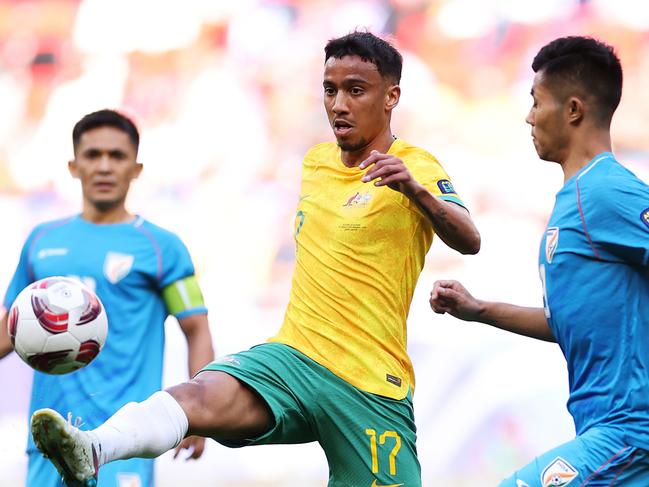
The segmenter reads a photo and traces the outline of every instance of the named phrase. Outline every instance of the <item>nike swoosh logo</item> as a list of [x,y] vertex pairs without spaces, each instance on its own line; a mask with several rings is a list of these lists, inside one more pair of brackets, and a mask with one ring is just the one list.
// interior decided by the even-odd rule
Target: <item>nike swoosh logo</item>
[[376,480],[374,480],[371,485],[371,487],[399,487],[404,485],[403,483],[386,485],[379,485]]

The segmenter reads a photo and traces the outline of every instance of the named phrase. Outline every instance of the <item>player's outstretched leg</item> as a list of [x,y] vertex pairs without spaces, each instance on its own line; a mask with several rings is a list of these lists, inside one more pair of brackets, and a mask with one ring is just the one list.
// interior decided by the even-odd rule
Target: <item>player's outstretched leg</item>
[[141,403],[127,403],[103,424],[91,431],[82,431],[67,422],[55,411],[48,409],[37,410],[32,416],[32,433],[36,445],[52,462],[70,487],[88,487],[96,485],[96,480],[100,466],[114,460],[137,457],[154,458],[178,445],[187,432],[188,426],[187,418],[182,408],[170,394],[160,390]]
[[187,434],[231,440],[238,440],[258,436],[271,428],[273,417],[265,402],[239,380],[224,372],[207,370],[189,382],[175,386],[166,391],[159,391],[140,403],[132,402],[126,404],[105,422],[91,431],[81,431],[63,419],[57,412],[47,409],[36,411],[32,417],[32,432],[36,445],[55,465],[70,487],[86,487],[96,485],[97,470],[103,465],[112,461],[133,458],[154,458],[178,446]]
[[91,433],[80,430],[68,422],[57,412],[51,409],[40,409],[33,414],[31,420],[31,430],[36,445],[45,456],[51,460],[69,487],[94,487],[97,483],[98,457],[92,440]]

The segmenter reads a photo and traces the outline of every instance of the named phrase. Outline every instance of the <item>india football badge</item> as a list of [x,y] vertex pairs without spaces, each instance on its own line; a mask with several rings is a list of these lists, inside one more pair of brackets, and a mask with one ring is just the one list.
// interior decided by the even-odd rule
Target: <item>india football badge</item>
[[543,487],[557,487],[566,486],[579,475],[578,471],[566,461],[560,457],[558,457],[550,463],[543,471],[541,475],[541,483]]
[[649,208],[646,208],[648,209],[643,210],[640,217],[642,222],[648,227],[649,227]]
[[142,482],[140,477],[138,474],[122,473],[117,474],[118,486],[121,487],[142,487]]
[[546,260],[548,264],[552,262],[553,256],[558,245],[559,235],[559,227],[550,227],[546,229],[545,242],[545,252]]
[[106,255],[103,268],[104,276],[113,284],[115,284],[128,275],[133,265],[134,259],[133,255],[109,251]]

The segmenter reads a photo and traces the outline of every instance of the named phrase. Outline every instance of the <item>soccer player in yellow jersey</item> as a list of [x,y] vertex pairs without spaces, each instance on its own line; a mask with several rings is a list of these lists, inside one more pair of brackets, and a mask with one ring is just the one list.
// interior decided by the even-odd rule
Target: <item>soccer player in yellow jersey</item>
[[302,188],[295,221],[296,263],[290,300],[282,328],[269,342],[213,362],[188,382],[157,393],[142,403],[129,403],[95,431],[80,431],[49,410],[34,413],[31,427],[38,447],[53,460],[70,486],[92,486],[99,466],[112,460],[141,456],[157,456],[174,447],[187,435],[208,436],[228,446],[263,444],[320,442],[330,465],[329,487],[421,486],[412,401],[414,382],[412,365],[406,351],[406,321],[415,285],[435,233],[448,245],[462,253],[477,253],[481,238],[444,170],[432,155],[393,136],[390,127],[391,112],[399,102],[402,57],[394,47],[369,32],[355,32],[329,42],[325,48],[324,105],[337,142],[315,145],[304,157]]

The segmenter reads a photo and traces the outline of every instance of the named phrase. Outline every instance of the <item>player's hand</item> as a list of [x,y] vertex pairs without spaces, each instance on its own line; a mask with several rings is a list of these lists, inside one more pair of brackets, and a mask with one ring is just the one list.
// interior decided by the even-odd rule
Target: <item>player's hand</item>
[[371,168],[365,174],[362,179],[363,182],[367,182],[374,181],[375,186],[387,186],[392,189],[408,195],[414,195],[418,188],[417,183],[401,159],[390,154],[384,154],[374,150],[370,152],[370,156],[359,164],[359,169]]
[[474,298],[458,281],[448,280],[441,280],[435,282],[431,292],[429,302],[432,309],[435,313],[441,314],[448,313],[457,318],[467,321],[477,321],[480,315],[482,308],[479,301]]
[[174,459],[178,457],[179,453],[183,450],[190,450],[190,454],[186,458],[185,460],[198,459],[203,453],[205,446],[205,438],[197,436],[188,436],[178,445],[174,451]]

